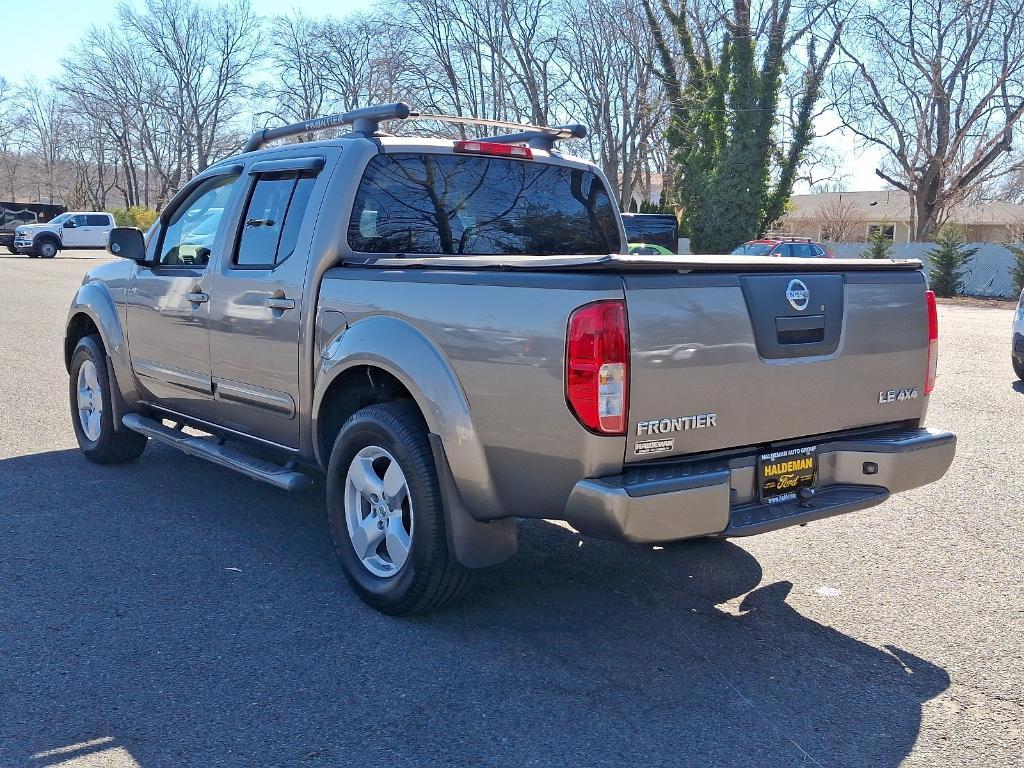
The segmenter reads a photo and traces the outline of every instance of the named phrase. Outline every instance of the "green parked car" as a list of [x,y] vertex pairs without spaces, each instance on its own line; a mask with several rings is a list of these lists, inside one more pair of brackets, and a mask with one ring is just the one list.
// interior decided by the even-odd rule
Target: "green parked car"
[[629,255],[675,255],[672,251],[665,247],[660,245],[649,243],[639,243],[629,243]]

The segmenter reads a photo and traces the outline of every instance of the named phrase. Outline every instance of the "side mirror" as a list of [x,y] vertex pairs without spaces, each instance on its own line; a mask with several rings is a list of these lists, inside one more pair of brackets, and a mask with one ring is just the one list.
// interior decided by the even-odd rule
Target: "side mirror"
[[140,229],[132,227],[115,227],[109,231],[107,248],[108,252],[118,257],[130,259],[140,264],[146,261],[146,247],[143,234]]
[[76,228],[77,225],[74,219],[69,219],[63,223],[63,228]]

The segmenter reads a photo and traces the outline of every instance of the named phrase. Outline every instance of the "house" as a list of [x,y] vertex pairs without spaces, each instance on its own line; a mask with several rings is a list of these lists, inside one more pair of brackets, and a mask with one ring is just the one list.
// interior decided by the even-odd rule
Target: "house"
[[[835,192],[795,195],[791,199],[791,209],[783,218],[781,229],[794,235],[827,242],[864,242],[878,226],[896,243],[910,242],[911,207],[907,194],[898,190],[877,191]],[[968,242],[1021,242],[1024,234],[1024,205],[1001,201],[959,205],[952,210],[948,220],[965,228]]]

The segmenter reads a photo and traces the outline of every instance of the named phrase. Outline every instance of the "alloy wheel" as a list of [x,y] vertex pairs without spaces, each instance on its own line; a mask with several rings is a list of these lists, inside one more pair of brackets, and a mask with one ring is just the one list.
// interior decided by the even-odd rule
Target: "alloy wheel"
[[353,457],[346,475],[344,499],[346,524],[350,540],[357,557],[366,569],[376,576],[384,578],[392,577],[399,573],[408,559],[412,544],[414,517],[411,496],[407,479],[396,459],[386,449],[371,445],[362,449]]
[[102,422],[103,404],[100,384],[99,384],[96,365],[91,359],[86,359],[79,368],[77,379],[77,405],[80,424],[83,432],[88,440],[95,442],[99,439],[102,431]]

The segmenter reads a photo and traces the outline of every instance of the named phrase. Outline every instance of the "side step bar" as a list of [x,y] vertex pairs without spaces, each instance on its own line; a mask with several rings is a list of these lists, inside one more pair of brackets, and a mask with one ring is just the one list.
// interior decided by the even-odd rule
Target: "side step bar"
[[266,460],[253,456],[234,446],[223,443],[216,439],[192,436],[166,426],[160,422],[133,412],[123,415],[122,422],[127,428],[182,451],[187,454],[199,457],[287,491],[295,491],[305,489],[311,485],[311,479],[306,475]]

